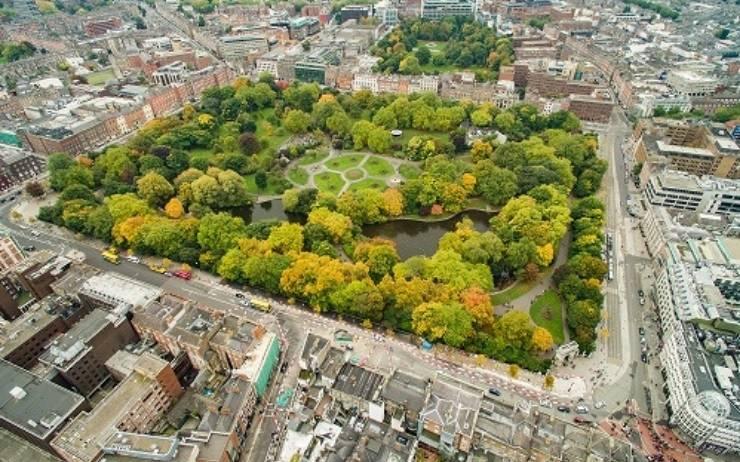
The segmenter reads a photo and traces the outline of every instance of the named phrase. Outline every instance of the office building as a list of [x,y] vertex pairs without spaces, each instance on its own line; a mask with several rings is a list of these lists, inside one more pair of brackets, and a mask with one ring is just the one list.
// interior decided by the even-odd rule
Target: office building
[[46,309],[39,304],[36,304],[19,318],[0,328],[0,357],[12,363],[25,369],[30,369],[36,365],[39,358],[51,341],[69,329],[60,315],[54,311]]
[[701,97],[714,94],[718,86],[718,82],[715,78],[702,75],[690,70],[676,70],[668,73],[667,81],[668,85],[674,89],[679,95],[693,97]]
[[269,48],[267,40],[263,35],[256,35],[242,34],[240,35],[235,35],[221,36],[219,39],[219,52],[224,59],[231,60],[244,60],[246,56],[255,53],[265,53]]
[[88,404],[83,397],[47,380],[41,378],[7,361],[0,359],[0,426],[5,429],[44,449],[51,450],[49,443],[68,421],[80,412],[89,408]]
[[421,15],[424,19],[438,20],[450,16],[472,16],[475,10],[476,2],[472,0],[422,0]]
[[653,205],[695,212],[724,215],[732,215],[740,213],[740,187],[735,180],[730,180],[712,177],[699,177],[682,172],[666,170],[651,175],[645,187],[645,197]]
[[138,306],[144,306],[157,298],[161,293],[161,289],[152,285],[112,272],[108,272],[93,276],[84,283],[79,292],[79,299],[91,308],[97,308],[122,314],[127,313]]

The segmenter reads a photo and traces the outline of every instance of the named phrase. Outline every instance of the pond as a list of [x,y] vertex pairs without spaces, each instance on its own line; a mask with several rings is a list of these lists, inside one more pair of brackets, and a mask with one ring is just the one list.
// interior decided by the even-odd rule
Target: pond
[[455,225],[465,217],[471,219],[477,231],[486,231],[489,227],[489,221],[493,214],[481,211],[467,211],[444,220],[433,222],[410,220],[405,219],[390,221],[385,223],[365,226],[363,230],[363,234],[370,237],[382,237],[395,241],[399,255],[403,260],[416,255],[424,255],[429,256],[435,253],[440,238],[446,233],[455,230]]
[[[480,231],[488,231],[488,223],[493,214],[481,211],[466,211],[448,219],[432,222],[403,219],[372,225],[368,225],[363,228],[363,234],[369,237],[382,237],[396,242],[399,255],[403,260],[415,255],[432,255],[436,251],[439,239],[446,233],[455,230],[455,225],[465,217],[471,219],[476,229]],[[306,221],[301,216],[284,212],[281,200],[276,199],[234,210],[235,214],[243,218],[248,223],[264,220],[275,220],[302,223]]]

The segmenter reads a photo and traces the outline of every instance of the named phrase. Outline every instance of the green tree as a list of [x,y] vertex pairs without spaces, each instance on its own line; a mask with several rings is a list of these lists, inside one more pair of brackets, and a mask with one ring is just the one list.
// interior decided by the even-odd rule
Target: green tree
[[207,214],[199,222],[197,234],[197,241],[203,250],[211,253],[219,258],[229,250],[234,247],[237,239],[244,236],[246,231],[246,227],[242,219],[226,213],[219,213],[215,214]]
[[430,302],[421,304],[413,310],[412,317],[413,326],[415,333],[431,341],[441,340],[452,347],[460,347],[473,336],[473,317],[465,310],[461,304],[453,302],[449,303]]
[[278,253],[299,252],[303,247],[304,240],[303,233],[303,229],[301,224],[284,222],[280,225],[272,229],[268,238],[267,241],[272,249]]
[[410,75],[416,75],[421,73],[421,69],[419,59],[413,54],[408,54],[400,61],[399,68],[400,73]]
[[292,133],[298,134],[306,132],[311,122],[311,118],[309,114],[300,110],[292,109],[287,111],[283,119],[283,124],[286,129]]
[[418,60],[419,64],[424,65],[428,64],[432,58],[431,53],[428,47],[424,45],[420,45],[415,51],[414,54]]
[[174,189],[167,179],[154,171],[150,171],[137,181],[137,191],[140,197],[147,201],[150,205],[158,207],[163,206],[174,194]]

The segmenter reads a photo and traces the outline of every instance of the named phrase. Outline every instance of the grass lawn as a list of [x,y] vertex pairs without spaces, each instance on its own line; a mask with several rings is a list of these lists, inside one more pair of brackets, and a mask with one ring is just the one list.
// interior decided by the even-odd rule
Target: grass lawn
[[116,78],[112,69],[106,69],[99,71],[90,73],[85,76],[87,80],[90,85],[103,85],[107,81],[111,79]]
[[317,187],[321,191],[328,192],[336,195],[340,192],[345,183],[340,174],[332,172],[323,172],[314,176],[314,181]]
[[298,164],[303,166],[313,164],[323,160],[329,156],[329,152],[321,150],[315,150],[310,153],[305,155],[298,160]]
[[379,157],[371,156],[366,160],[362,166],[367,172],[371,176],[382,177],[386,177],[394,173],[395,171],[392,165],[386,160]]
[[293,168],[287,172],[287,178],[291,181],[297,184],[302,185],[306,185],[308,181],[309,176],[305,169],[298,167]]
[[404,129],[402,135],[398,137],[394,137],[393,141],[405,146],[412,137],[417,136],[429,136],[445,141],[450,141],[449,134],[442,132],[429,132],[413,129]]
[[205,159],[207,162],[214,154],[212,149],[206,148],[199,148],[188,151],[191,159]]
[[342,171],[358,166],[364,157],[364,154],[343,154],[329,160],[325,162],[325,166],[331,170]]
[[245,187],[248,193],[255,195],[273,195],[280,194],[280,190],[277,185],[272,182],[268,181],[267,187],[264,189],[259,189],[255,182],[255,174],[244,176]]
[[351,169],[345,172],[344,175],[348,180],[358,180],[363,177],[365,173],[362,169],[357,168],[355,169]]
[[417,167],[413,165],[409,164],[401,164],[399,167],[399,172],[404,178],[409,179],[414,179],[419,177],[422,171]]
[[492,300],[494,305],[502,305],[511,302],[525,294],[537,284],[537,281],[527,282],[519,280],[512,286],[501,292],[492,295]]
[[350,186],[350,190],[356,191],[363,189],[373,189],[384,190],[388,187],[385,181],[377,179],[369,178],[364,180],[354,183]]
[[535,299],[530,309],[530,314],[535,324],[546,329],[551,333],[556,344],[562,344],[564,340],[562,317],[562,306],[561,301],[557,293],[553,290],[548,290]]

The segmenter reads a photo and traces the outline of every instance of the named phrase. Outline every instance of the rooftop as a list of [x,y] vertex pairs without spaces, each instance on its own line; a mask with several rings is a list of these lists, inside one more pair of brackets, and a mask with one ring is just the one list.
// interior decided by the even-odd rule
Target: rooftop
[[432,385],[430,397],[421,415],[422,419],[434,422],[441,426],[444,432],[451,434],[461,434],[472,436],[484,391],[445,375],[438,374]]
[[108,272],[103,274],[92,276],[81,288],[80,293],[84,294],[92,298],[97,299],[114,306],[121,304],[125,304],[132,308],[133,307],[146,304],[160,296],[161,290],[155,286],[112,272]]
[[134,322],[138,322],[150,328],[154,328],[160,331],[165,331],[170,324],[188,305],[190,301],[171,294],[165,293],[156,299],[145,305],[140,305],[134,308]]
[[75,362],[76,359],[88,351],[90,347],[88,343],[106,327],[114,322],[116,318],[111,314],[101,310],[95,309],[83,318],[67,332],[53,341],[48,349],[41,355],[40,360],[45,363],[51,364],[61,369],[65,369]]
[[13,351],[19,346],[23,344],[32,338],[39,332],[55,321],[59,316],[44,310],[40,304],[34,304],[29,310],[20,317],[0,328],[0,356],[4,356]]
[[168,437],[122,432],[116,432],[103,444],[104,462],[131,462],[143,460],[154,460],[166,462],[186,462],[194,460],[198,452],[196,446],[184,444],[176,437]]
[[[90,412],[80,413],[54,440],[54,444],[66,452],[74,455],[84,461],[94,461],[104,444],[111,436],[117,432],[116,426],[130,409],[131,403],[142,401],[151,392],[155,381],[150,376],[146,376],[137,370],[122,381]],[[160,360],[160,369],[168,364]]]
[[345,363],[342,367],[335,381],[333,388],[337,390],[363,399],[367,401],[372,401],[377,398],[385,378],[381,375],[371,371],[349,363]]
[[396,370],[388,380],[384,389],[381,395],[386,401],[390,401],[402,405],[411,410],[418,413],[422,410],[426,401],[427,388],[428,382],[424,379],[399,370]]
[[311,359],[315,358],[324,350],[328,347],[329,341],[325,338],[309,332],[306,338],[301,355],[301,360],[309,367],[313,367],[310,363]]
[[215,318],[211,311],[191,304],[177,319],[174,326],[169,329],[168,334],[179,341],[196,346],[205,346],[205,343],[220,329],[220,320]]
[[0,419],[5,421],[40,439],[47,439],[60,427],[67,418],[83,405],[84,401],[83,397],[51,382],[37,376],[4,360],[0,360]]
[[217,410],[209,410],[203,417],[197,429],[200,432],[231,432],[234,426],[234,422],[240,411],[250,397],[252,390],[252,384],[246,379],[236,376],[232,376],[223,386],[219,392],[217,399],[221,402]]
[[48,452],[43,450],[23,439],[3,428],[0,428],[0,460],[8,462],[22,462],[26,461],[43,462],[61,462],[61,460]]

